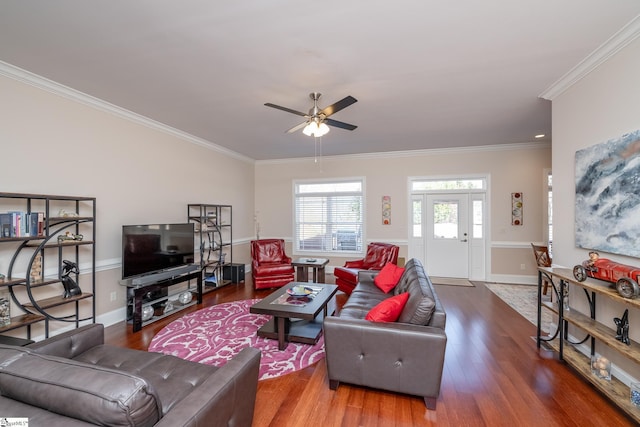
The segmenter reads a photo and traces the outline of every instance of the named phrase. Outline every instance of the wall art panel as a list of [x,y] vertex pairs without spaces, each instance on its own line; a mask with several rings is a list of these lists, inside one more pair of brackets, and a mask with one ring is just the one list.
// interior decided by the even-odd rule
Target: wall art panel
[[575,152],[575,239],[577,247],[631,256],[640,257],[640,129],[600,144]]

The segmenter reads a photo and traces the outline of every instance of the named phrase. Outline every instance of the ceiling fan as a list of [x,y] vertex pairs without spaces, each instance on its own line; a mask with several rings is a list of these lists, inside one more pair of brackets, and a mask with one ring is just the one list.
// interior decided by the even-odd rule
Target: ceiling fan
[[358,101],[354,97],[348,96],[337,102],[321,110],[317,104],[321,94],[313,91],[309,96],[314,102],[314,106],[310,109],[308,114],[270,103],[265,103],[264,105],[304,117],[306,121],[287,130],[286,133],[292,133],[302,129],[306,135],[312,135],[318,137],[326,134],[329,130],[328,126],[336,127],[352,131],[357,128],[357,126],[328,118],[330,116]]

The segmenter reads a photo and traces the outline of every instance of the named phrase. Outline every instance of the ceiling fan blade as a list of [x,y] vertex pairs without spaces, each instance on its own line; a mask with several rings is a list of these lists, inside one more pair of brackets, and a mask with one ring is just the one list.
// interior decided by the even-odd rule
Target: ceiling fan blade
[[356,129],[357,127],[358,126],[338,121],[331,119],[325,119],[323,122],[331,126],[340,128],[352,131]]
[[291,109],[270,103],[266,103],[263,105],[274,108],[304,117],[308,117],[309,116],[305,113],[304,113]]
[[286,131],[286,133],[293,133],[305,127],[308,123],[309,122],[304,122],[297,125]]
[[341,100],[323,109],[320,113],[324,114],[326,118],[327,117],[351,105],[358,100],[351,96],[347,96]]

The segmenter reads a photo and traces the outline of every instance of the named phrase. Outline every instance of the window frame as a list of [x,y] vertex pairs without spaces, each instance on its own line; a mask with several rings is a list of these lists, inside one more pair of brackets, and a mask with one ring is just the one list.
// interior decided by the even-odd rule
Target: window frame
[[[344,177],[342,178],[314,179],[306,179],[294,180],[292,188],[293,206],[293,219],[292,223],[293,241],[293,253],[297,255],[310,255],[314,254],[332,256],[362,254],[365,248],[366,200],[365,177]],[[353,228],[357,230],[344,230],[346,234],[355,233],[355,243],[353,249],[341,249],[338,241],[341,227],[339,222],[324,221],[324,236],[319,247],[301,248],[302,234],[298,227],[303,223],[298,221],[298,201],[300,197],[315,195],[319,197],[328,197],[341,194],[347,195],[354,194],[360,198],[360,223],[350,224],[345,228]],[[310,185],[341,184],[349,183],[356,183],[360,185],[360,191],[323,191],[304,193],[300,193],[301,186]],[[327,250],[330,235],[331,248]],[[345,237],[350,241],[353,235]]]

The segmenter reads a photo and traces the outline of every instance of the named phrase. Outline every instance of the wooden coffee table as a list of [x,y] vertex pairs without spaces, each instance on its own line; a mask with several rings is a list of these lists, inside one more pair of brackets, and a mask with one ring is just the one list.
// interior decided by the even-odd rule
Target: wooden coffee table
[[325,266],[329,263],[329,259],[319,258],[299,258],[292,261],[291,265],[295,267],[297,271],[296,280],[299,282],[308,282],[308,271],[310,267],[313,271],[313,283],[325,283]]
[[[258,336],[278,340],[279,350],[285,350],[289,342],[298,342],[308,344],[316,344],[322,331],[322,321],[327,314],[327,305],[339,289],[336,285],[328,284],[315,284],[299,282],[291,282],[277,290],[251,307],[250,312],[256,314],[264,314],[274,316],[257,331]],[[312,297],[292,297],[286,292],[297,285],[302,285],[317,291]]]

